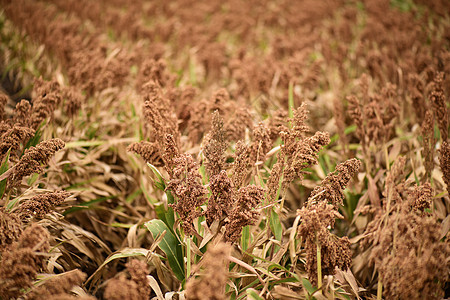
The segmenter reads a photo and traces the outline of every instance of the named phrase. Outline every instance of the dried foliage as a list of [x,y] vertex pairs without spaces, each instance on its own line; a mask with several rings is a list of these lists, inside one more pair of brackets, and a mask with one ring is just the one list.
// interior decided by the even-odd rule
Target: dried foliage
[[[242,299],[246,298],[281,299],[376,299],[439,299],[447,296],[449,269],[449,158],[450,24],[445,0],[423,1],[366,0],[362,1],[211,1],[41,0],[0,0],[0,148],[0,299],[177,299]],[[133,159],[126,151],[140,155],[142,160]],[[145,255],[147,264],[132,258]]]

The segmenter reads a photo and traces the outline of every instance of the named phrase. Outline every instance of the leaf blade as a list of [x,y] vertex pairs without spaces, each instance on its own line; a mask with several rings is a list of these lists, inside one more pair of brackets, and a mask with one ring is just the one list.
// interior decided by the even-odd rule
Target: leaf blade
[[182,251],[181,246],[178,242],[177,238],[173,234],[172,232],[162,220],[155,219],[145,223],[145,227],[150,231],[155,241],[162,233],[164,236],[160,241],[158,245],[162,251],[166,254],[171,268],[178,280],[182,281],[185,277],[184,263],[182,255]]

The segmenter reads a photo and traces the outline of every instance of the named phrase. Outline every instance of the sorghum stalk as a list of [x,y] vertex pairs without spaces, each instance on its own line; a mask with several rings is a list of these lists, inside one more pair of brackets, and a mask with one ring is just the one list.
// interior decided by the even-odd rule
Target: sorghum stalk
[[318,240],[317,235],[316,236],[317,256],[317,264],[318,282],[318,289],[321,289],[322,285],[322,277],[321,260],[321,246]]
[[380,278],[378,279],[377,292],[377,300],[381,300],[382,298],[382,283]]

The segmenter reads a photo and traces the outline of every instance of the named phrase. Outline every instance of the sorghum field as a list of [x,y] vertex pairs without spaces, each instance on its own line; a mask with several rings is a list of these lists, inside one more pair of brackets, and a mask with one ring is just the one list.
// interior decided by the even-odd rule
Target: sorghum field
[[209,0],[145,1],[107,0],[0,0],[0,299],[106,299],[111,300],[184,299],[442,299],[450,297],[450,144],[449,135],[450,95],[450,2],[446,0]]

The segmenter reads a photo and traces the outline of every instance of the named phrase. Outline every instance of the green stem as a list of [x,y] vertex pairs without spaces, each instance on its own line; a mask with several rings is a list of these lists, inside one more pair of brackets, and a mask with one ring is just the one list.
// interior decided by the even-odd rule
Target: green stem
[[289,82],[288,91],[288,97],[289,113],[289,117],[292,118],[293,118],[294,113],[293,112],[295,108],[293,107],[295,106],[294,101],[294,91],[293,82],[291,81]]
[[186,242],[187,262],[186,269],[186,283],[190,275],[191,271],[191,244],[190,246],[191,238],[189,237],[187,237]]
[[317,255],[317,264],[318,282],[318,289],[321,289],[322,285],[322,278],[321,261],[321,247],[318,241],[317,237],[316,237]]
[[377,300],[381,300],[382,298],[382,289],[383,289],[381,280],[382,279],[378,278],[377,294]]

